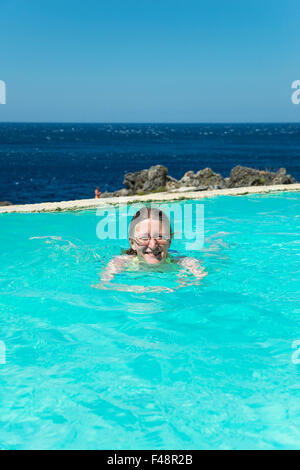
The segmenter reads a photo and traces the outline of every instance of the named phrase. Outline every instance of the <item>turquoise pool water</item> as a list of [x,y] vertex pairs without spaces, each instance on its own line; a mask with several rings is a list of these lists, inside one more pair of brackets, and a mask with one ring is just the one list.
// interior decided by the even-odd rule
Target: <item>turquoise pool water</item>
[[[98,281],[100,271],[112,257],[120,252],[120,241],[100,240],[96,237],[97,216],[95,211],[31,214],[0,214],[0,340],[6,345],[6,364],[0,364],[0,448],[5,449],[90,449],[204,449],[271,449],[300,448],[300,365],[292,361],[293,341],[300,340],[299,192],[205,199],[205,242],[202,250],[191,254],[200,259],[209,275],[196,284],[190,277],[190,285],[174,291],[141,293],[107,291],[90,288]],[[177,272],[122,273],[116,281],[131,284],[172,286]],[[187,255],[185,240],[175,240],[172,249]]]

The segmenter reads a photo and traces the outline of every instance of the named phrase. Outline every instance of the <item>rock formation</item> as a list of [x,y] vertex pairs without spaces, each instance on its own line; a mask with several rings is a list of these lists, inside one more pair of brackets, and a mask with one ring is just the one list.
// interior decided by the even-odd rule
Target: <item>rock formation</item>
[[286,168],[280,168],[277,172],[263,171],[246,167],[240,166],[235,166],[231,171],[229,180],[228,185],[229,188],[239,187],[254,186],[265,185],[288,184],[296,183],[295,179],[291,177],[291,175],[286,174]]
[[134,173],[127,173],[124,178],[123,184],[127,187],[131,194],[145,193],[150,193],[154,191],[162,190],[166,190],[167,176],[168,171],[167,168],[161,165],[157,165]]
[[206,169],[200,170],[196,173],[193,171],[188,171],[180,180],[180,185],[185,186],[202,187],[203,190],[210,189],[222,189],[226,187],[224,178],[219,174],[213,172],[213,170],[209,168],[204,168]]
[[219,189],[240,187],[264,185],[289,184],[296,183],[295,179],[290,175],[287,174],[285,168],[280,168],[277,172],[273,172],[265,170],[259,170],[241,166],[237,166],[232,169],[229,178],[223,178],[223,176],[215,172],[210,168],[201,169],[197,172],[191,171],[186,172],[182,178],[178,180],[168,174],[167,168],[161,165],[156,165],[149,168],[138,171],[125,174],[123,184],[127,187],[114,192],[106,192],[101,194],[101,198],[110,197],[126,196],[137,194],[139,195],[162,191],[170,191],[179,190],[177,191],[191,190],[202,191],[210,189]]
[[8,201],[0,201],[0,206],[5,206],[12,205],[12,203]]

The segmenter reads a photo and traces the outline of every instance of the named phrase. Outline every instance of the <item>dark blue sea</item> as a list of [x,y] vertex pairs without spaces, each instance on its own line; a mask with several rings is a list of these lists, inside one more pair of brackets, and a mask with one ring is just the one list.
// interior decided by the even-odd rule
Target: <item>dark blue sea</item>
[[112,191],[121,188],[124,174],[130,171],[137,171],[155,164],[162,164],[168,167],[170,175],[180,179],[186,171],[210,167],[225,177],[229,175],[231,168],[238,164],[260,169],[276,170],[284,166],[300,182],[300,124],[71,124],[1,124],[0,126],[0,200],[7,200],[16,203],[26,203],[77,199],[94,197],[94,188],[99,185],[101,191]]

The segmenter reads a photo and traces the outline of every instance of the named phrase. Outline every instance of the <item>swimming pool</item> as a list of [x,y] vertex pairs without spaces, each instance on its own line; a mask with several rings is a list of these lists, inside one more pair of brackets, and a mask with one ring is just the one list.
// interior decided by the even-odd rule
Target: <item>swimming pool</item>
[[[299,292],[300,279],[299,258],[300,193],[279,193],[271,195],[223,196],[205,200],[205,241],[202,251],[191,253],[200,259],[208,274],[200,283],[188,285],[173,292],[147,293],[118,292],[92,289],[90,284],[97,283],[101,269],[127,242],[114,240],[99,240],[96,235],[97,216],[95,211],[28,214],[1,214],[0,219],[1,266],[0,283],[0,340],[5,347],[5,363],[0,364],[0,421],[0,448],[7,449],[164,449],[262,449],[300,448],[300,410],[299,391],[300,365],[293,358],[293,342],[300,339]],[[123,283],[173,285],[174,273],[132,272],[119,275]],[[187,255],[185,240],[175,240],[171,248]]]

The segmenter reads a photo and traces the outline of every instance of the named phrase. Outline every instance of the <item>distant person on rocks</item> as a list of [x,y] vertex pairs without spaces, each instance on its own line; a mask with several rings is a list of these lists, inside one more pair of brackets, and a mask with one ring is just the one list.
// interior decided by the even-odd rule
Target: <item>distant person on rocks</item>
[[98,199],[100,198],[101,193],[99,189],[99,188],[98,186],[95,190],[95,198]]

